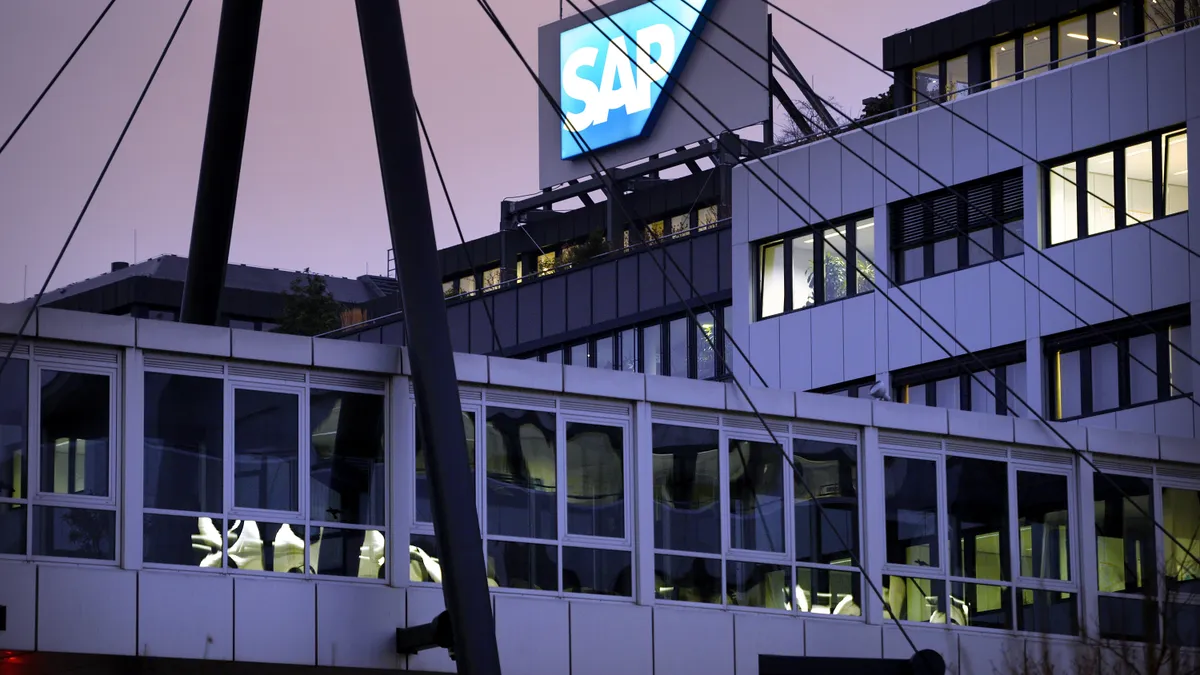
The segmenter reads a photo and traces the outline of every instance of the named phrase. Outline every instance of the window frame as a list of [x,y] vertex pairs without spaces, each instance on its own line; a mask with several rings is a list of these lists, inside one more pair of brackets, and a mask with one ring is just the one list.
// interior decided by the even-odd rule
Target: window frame
[[[1164,176],[1165,155],[1164,146],[1168,139],[1187,134],[1187,126],[1173,125],[1167,128],[1123,139],[1047,162],[1048,169],[1040,170],[1041,200],[1045,215],[1042,231],[1044,250],[1120,230],[1188,213],[1187,209],[1171,215],[1166,215],[1166,195],[1167,183]],[[1087,188],[1088,175],[1087,168],[1089,159],[1113,153],[1114,215],[1115,229],[1089,234],[1089,202],[1091,195]],[[1126,153],[1128,149],[1146,143],[1151,143],[1153,215],[1150,219],[1128,224]],[[1058,168],[1072,164],[1075,168],[1075,186],[1067,185],[1067,189],[1075,192],[1076,236],[1053,244],[1053,223],[1051,203],[1051,185]]]
[[[896,371],[891,374],[891,385],[893,400],[900,403],[911,404],[908,397],[910,387],[925,386],[926,400],[915,405],[955,409],[966,412],[980,412],[973,410],[972,392],[977,375],[990,374],[993,379],[992,395],[995,406],[991,414],[1020,417],[1020,407],[1014,411],[1008,404],[1008,398],[1013,392],[1007,381],[1007,367],[1026,364],[1026,345],[1022,342],[991,349],[976,354],[983,367],[962,357],[953,357]],[[930,386],[953,377],[958,379],[959,399],[957,407],[952,407],[936,401],[936,389]],[[960,372],[965,368],[970,369],[969,375]],[[1021,398],[1025,398],[1025,392],[1016,392]]]

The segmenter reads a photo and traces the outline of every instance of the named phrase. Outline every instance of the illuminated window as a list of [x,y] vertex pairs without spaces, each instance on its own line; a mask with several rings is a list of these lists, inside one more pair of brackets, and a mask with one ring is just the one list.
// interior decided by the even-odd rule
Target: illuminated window
[[761,247],[759,266],[760,270],[759,294],[760,314],[763,318],[777,315],[783,313],[784,309],[785,282],[784,277],[784,247],[781,241]]
[[913,75],[914,99],[918,109],[934,105],[934,102],[941,100],[943,92],[940,71],[940,63],[937,62],[913,69]]
[[554,273],[556,265],[556,253],[553,251],[548,251],[538,256],[537,263],[539,276],[545,276]]
[[497,267],[483,271],[483,288],[486,290],[496,290],[499,286],[501,282],[501,270]]
[[1096,47],[1095,56],[1115,51],[1120,48],[1120,12],[1118,8],[1101,11],[1096,14]]
[[1169,216],[1188,210],[1188,166],[1187,162],[1188,142],[1186,131],[1170,134],[1164,136],[1163,145],[1164,167],[1164,193],[1165,215]]
[[991,84],[993,88],[1008,84],[1016,80],[1016,42],[1011,40],[991,46],[991,70],[990,74]]
[[1086,162],[1087,172],[1088,212],[1088,236],[1113,230],[1116,226],[1115,213],[1115,176],[1114,153],[1109,152],[1088,158]]
[[952,101],[969,94],[969,82],[968,59],[967,55],[963,55],[956,58],[951,59],[946,62],[946,73],[945,92],[947,101]]
[[1026,33],[1023,37],[1023,77],[1027,78],[1035,76],[1048,70],[1051,59],[1051,37],[1049,28],[1044,28]]
[[1084,15],[1073,19],[1061,22],[1058,29],[1058,44],[1059,58],[1058,67],[1062,68],[1086,59],[1089,47],[1088,16]]
[[802,230],[782,240],[759,245],[759,269],[760,319],[870,292],[874,288],[867,279],[874,279],[874,267],[868,259],[874,254],[874,218],[866,214],[844,219],[834,224],[822,224]]

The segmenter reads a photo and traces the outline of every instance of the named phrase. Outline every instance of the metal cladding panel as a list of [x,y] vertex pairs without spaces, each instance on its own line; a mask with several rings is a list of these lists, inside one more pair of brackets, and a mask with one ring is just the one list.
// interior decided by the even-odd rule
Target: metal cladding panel
[[994,34],[999,35],[1013,31],[1016,27],[1015,18],[1015,2],[1012,0],[1001,0],[990,5],[985,5],[983,9],[990,7],[993,24]]
[[405,325],[403,321],[397,321],[384,325],[381,329],[382,332],[381,339],[382,344],[401,346],[406,346],[406,340]]
[[[720,288],[718,277],[721,253],[718,247],[718,237],[710,236],[701,236],[695,238],[692,244],[692,281],[701,296],[717,292]],[[725,255],[729,255],[726,250]]]
[[[490,296],[476,299],[468,303],[470,322],[470,352],[476,354],[485,354],[490,353],[496,349],[492,328],[487,312],[493,308],[485,305],[492,305],[492,300]],[[500,320],[493,310],[492,319]]]
[[517,289],[517,341],[521,344],[541,339],[543,335],[542,324],[542,284],[530,283],[523,283]]
[[661,256],[661,251],[656,250],[638,256],[638,281],[639,311],[646,311],[661,307],[664,303],[664,277],[662,272],[650,256]]
[[493,293],[489,297],[493,304],[492,309],[496,322],[496,329],[500,342],[500,347],[505,348],[511,347],[517,343],[517,323],[514,319],[518,313],[517,303],[518,291],[513,289],[507,289]]
[[592,316],[593,321],[598,324],[617,318],[617,303],[618,291],[617,287],[618,271],[618,261],[610,261],[598,264],[591,268],[592,279],[591,284],[592,298],[591,296]]
[[731,230],[724,230],[719,233],[718,256],[719,267],[718,270],[718,282],[721,290],[732,289],[731,271],[732,259],[732,251]]
[[970,35],[969,31],[965,33],[957,32],[958,26],[954,17],[948,17],[939,20],[931,25],[933,50],[934,55],[944,54],[957,50],[960,35]]
[[469,305],[465,303],[460,303],[455,305],[447,307],[447,320],[453,351],[463,353],[470,353],[470,312]]
[[565,275],[567,292],[566,296],[567,330],[575,330],[584,328],[592,324],[591,300],[592,292],[592,276],[590,268],[574,271]]
[[639,278],[639,263],[637,257],[624,257],[617,261],[617,310],[621,317],[637,314],[640,310],[639,293],[640,289]]
[[[700,119],[699,124],[673,100],[666,101],[653,127],[641,137],[598,151],[597,156],[605,167],[618,166],[711,137],[704,129],[741,128],[758,124],[769,116],[770,98],[765,90],[768,79],[767,62],[759,56],[766,52],[767,3],[738,0],[717,0],[711,7],[711,20],[729,32],[708,26],[701,32],[703,40],[696,40],[691,54],[672,74],[677,77],[676,86],[664,94],[682,97],[688,109]],[[540,178],[542,187],[547,187],[595,173],[586,155],[562,160],[562,120],[538,90]],[[538,67],[540,76],[549,91],[562,97],[560,36],[567,31],[624,11],[648,3],[648,0],[615,0],[602,6],[603,13],[596,8],[541,27],[538,33]],[[698,97],[724,124],[718,123],[689,97],[685,89]],[[728,61],[726,57],[751,74],[752,79]],[[678,26],[664,15],[663,23]],[[597,61],[596,76],[601,71]],[[635,64],[630,70],[639,72]]]
[[693,294],[689,281],[692,276],[691,269],[691,243],[690,238],[680,242],[671,244],[665,247],[666,255],[660,258],[666,271],[666,277],[669,281],[665,289],[666,303],[673,303],[692,298]]
[[886,70],[893,70],[895,66],[895,47],[898,37],[894,35],[884,38],[882,45],[882,67]]
[[566,331],[566,280],[560,275],[554,275],[541,281],[543,306],[542,311],[542,328],[544,336],[555,335]]

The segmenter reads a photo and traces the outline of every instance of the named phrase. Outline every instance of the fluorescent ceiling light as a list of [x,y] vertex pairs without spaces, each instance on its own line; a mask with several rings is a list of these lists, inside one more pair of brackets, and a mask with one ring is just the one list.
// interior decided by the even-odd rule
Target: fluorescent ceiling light
[[1104,38],[1097,37],[1097,42],[1101,44],[1112,45],[1116,45],[1119,43],[1115,40]]
[[1075,33],[1068,33],[1068,37],[1085,41],[1088,40],[1088,36]]
[[1178,176],[1187,175],[1189,170],[1185,169],[1184,170],[1177,172],[1176,172],[1172,175]]
[[870,228],[874,227],[874,223],[870,221],[870,223],[859,225],[857,228],[859,231]]

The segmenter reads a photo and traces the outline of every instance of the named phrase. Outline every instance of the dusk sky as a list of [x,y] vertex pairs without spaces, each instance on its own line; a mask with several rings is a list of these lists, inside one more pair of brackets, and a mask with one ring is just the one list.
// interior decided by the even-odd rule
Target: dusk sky
[[[230,262],[347,276],[384,273],[389,239],[354,9],[352,0],[266,0],[263,18]],[[186,0],[120,0],[0,159],[0,303],[36,294],[183,7]],[[497,230],[501,198],[537,191],[536,88],[474,0],[403,0],[402,7],[417,98],[426,119],[468,239]],[[166,253],[187,254],[221,1],[197,0],[51,285],[51,289],[108,271],[111,261],[135,261],[140,260]],[[4,0],[0,5],[0,142],[6,137],[105,5],[106,0]],[[806,0],[774,1],[878,63],[882,37],[981,4],[982,0],[925,0],[919,3],[867,0],[852,4]],[[863,98],[886,90],[887,79],[776,12],[774,32],[816,89],[856,114]],[[536,63],[536,27],[558,18],[559,0],[490,0],[529,60]],[[431,169],[435,221],[440,248],[457,243],[457,235]]]

